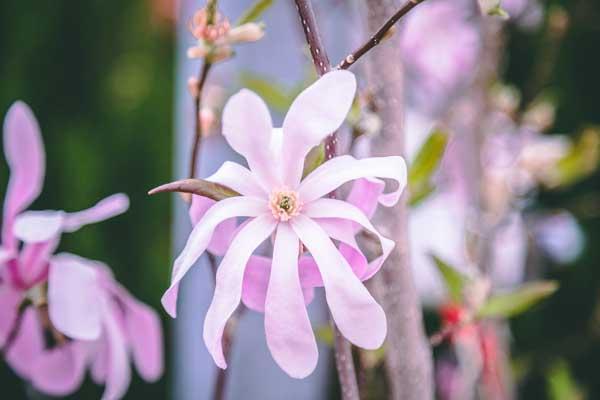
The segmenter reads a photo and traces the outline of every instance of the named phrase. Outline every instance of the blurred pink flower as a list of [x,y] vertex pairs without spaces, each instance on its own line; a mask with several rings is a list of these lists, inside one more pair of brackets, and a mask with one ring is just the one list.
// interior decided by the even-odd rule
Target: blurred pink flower
[[[51,395],[65,395],[77,389],[83,378],[86,364],[95,358],[89,344],[107,337],[114,343],[113,337],[109,330],[115,327],[105,311],[103,319],[98,316],[100,304],[109,304],[116,320],[115,301],[102,300],[107,294],[102,295],[86,286],[93,281],[90,273],[80,272],[72,268],[67,271],[62,265],[67,256],[53,256],[63,232],[73,232],[88,224],[95,223],[122,213],[127,210],[129,203],[127,196],[119,194],[108,197],[87,210],[71,213],[63,211],[24,211],[37,197],[41,191],[45,170],[45,154],[38,125],[30,109],[23,102],[17,102],[9,109],[4,124],[4,149],[11,173],[5,198],[0,253],[0,346],[6,351],[9,364],[20,376],[31,381],[35,388]],[[103,285],[114,292],[113,298],[119,300],[122,330],[142,329],[147,331],[135,340],[142,341],[160,338],[160,326],[157,317],[134,300],[111,279],[105,277]],[[116,399],[122,390],[110,375],[105,375],[108,389],[105,398]],[[139,368],[143,377],[153,378],[160,370],[152,360]],[[44,334],[48,330],[58,332],[61,339],[48,348]],[[135,359],[144,360],[145,356],[140,354],[140,343],[130,342]],[[44,321],[44,313],[36,313],[48,303],[50,321]],[[32,304],[27,306],[19,318],[19,309],[26,301]],[[10,336],[16,334],[12,343],[6,343]],[[155,347],[148,347],[147,352],[153,352]],[[115,365],[119,360],[112,360],[110,365]],[[68,323],[76,320],[77,327]],[[44,294],[46,282],[48,294]],[[106,312],[109,306],[102,306]],[[111,276],[105,271],[104,276]]]
[[469,8],[465,2],[443,2],[439,1],[424,4],[408,15],[402,32],[401,47],[406,68],[411,96],[419,106],[427,111],[435,110],[443,104],[471,79],[474,74],[481,42],[479,28],[470,17]]
[[[386,319],[382,309],[371,296],[331,238],[354,247],[354,230],[357,225],[373,233],[381,243],[382,253],[373,269],[378,269],[395,244],[378,233],[362,210],[348,202],[323,197],[345,183],[358,179],[379,177],[395,180],[399,185],[396,192],[378,195],[378,202],[389,207],[396,203],[406,182],[406,165],[401,157],[374,158],[359,160],[349,156],[337,157],[326,162],[302,180],[304,159],[309,151],[342,124],[354,98],[356,84],[354,76],[346,71],[335,71],[325,75],[299,95],[292,105],[281,128],[273,128],[268,109],[262,100],[251,91],[243,90],[230,99],[223,112],[223,134],[234,150],[245,156],[251,170],[227,161],[209,180],[230,187],[242,195],[217,202],[209,208],[194,228],[184,249],[174,264],[171,285],[162,298],[163,304],[169,315],[175,316],[179,282],[207,247],[229,243],[217,272],[215,293],[205,319],[204,338],[207,347],[219,367],[226,368],[222,347],[222,335],[227,321],[240,303],[244,289],[246,267],[257,247],[275,232],[272,263],[264,303],[267,344],[276,362],[292,377],[301,378],[310,374],[316,366],[318,355],[316,343],[306,309],[303,288],[312,279],[314,287],[323,284],[330,310],[340,331],[355,345],[371,349],[381,346],[386,334]],[[250,217],[238,230],[233,240],[226,239],[222,244],[213,239],[220,224],[237,217]],[[311,269],[306,258],[299,259],[301,242],[311,254],[316,268]],[[268,259],[253,258],[257,262],[268,264]]]

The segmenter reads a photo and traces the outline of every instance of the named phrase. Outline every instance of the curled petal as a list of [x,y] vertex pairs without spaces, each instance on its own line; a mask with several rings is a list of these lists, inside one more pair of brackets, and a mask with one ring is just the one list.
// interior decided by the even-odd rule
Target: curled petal
[[315,369],[318,359],[318,350],[310,321],[307,312],[298,273],[298,257],[299,241],[297,236],[287,223],[280,223],[278,227],[274,246],[273,261],[265,305],[265,328],[267,344],[277,364],[293,378],[303,378],[309,375]]
[[275,229],[277,222],[269,212],[250,221],[239,231],[217,270],[215,291],[214,296],[205,318],[203,337],[208,350],[217,365],[221,368],[226,368],[227,364],[223,354],[222,343],[222,335],[227,321],[238,306],[241,298],[244,273],[247,262],[254,251]]
[[325,288],[326,298],[334,320],[343,335],[351,342],[360,347],[367,349],[374,349],[380,347],[385,339],[387,328],[386,318],[382,308],[377,303],[359,279],[352,273],[351,268],[330,239],[319,225],[304,215],[300,215],[291,220],[292,227],[302,242],[308,249],[314,258],[321,274]]
[[[311,218],[334,218],[352,222],[358,224],[376,236],[382,248],[382,254],[369,264],[369,268],[362,277],[363,281],[369,278],[378,271],[391,252],[395,245],[393,241],[382,236],[375,228],[361,210],[349,203],[340,200],[323,198],[306,205],[303,211],[305,215]],[[358,246],[354,243],[345,240],[344,242],[348,244],[359,252]]]
[[299,190],[300,197],[305,204],[324,196],[350,181],[362,178],[384,178],[396,181],[398,185],[397,189],[390,193],[379,195],[379,203],[385,206],[392,206],[397,202],[406,184],[407,176],[406,164],[402,158],[397,156],[369,158],[358,160],[350,156],[341,156],[330,160],[319,167],[305,178],[300,185]]
[[333,71],[324,75],[300,94],[293,102],[283,122],[283,155],[284,182],[294,189],[300,181],[302,175],[304,160],[309,151],[316,146],[328,135],[334,132],[343,122],[351,107],[356,91],[356,80],[353,74],[347,71]]
[[18,101],[13,104],[7,113],[4,123],[4,150],[11,172],[5,199],[4,208],[2,234],[2,244],[12,248],[16,246],[12,230],[15,217],[32,203],[39,195],[42,188],[45,171],[45,152],[38,124],[31,110],[25,103]]
[[231,97],[225,106],[223,112],[222,132],[231,147],[237,152],[245,157],[251,170],[258,178],[263,189],[269,192],[271,187],[280,183],[276,168],[274,168],[274,157],[271,151],[272,121],[267,106],[259,96],[250,90],[243,89]]
[[61,254],[52,258],[49,272],[48,287],[48,306],[50,318],[53,324],[59,331],[72,338],[84,340],[93,340],[98,338],[102,330],[102,317],[100,305],[98,299],[99,292],[97,288],[97,275],[95,269],[83,259],[69,254]]
[[129,207],[129,198],[124,194],[115,194],[102,200],[92,207],[85,210],[73,213],[66,213],[63,229],[66,232],[73,232],[78,230],[85,225],[96,223],[124,213]]
[[383,193],[385,188],[385,184],[382,180],[369,178],[359,179],[355,181],[349,194],[346,200],[349,203],[354,205],[358,208],[370,219],[375,213],[379,200]]
[[213,207],[208,210],[204,216],[196,225],[191,233],[185,246],[181,253],[175,261],[172,273],[172,278],[170,286],[162,297],[162,303],[165,309],[172,317],[176,317],[176,307],[179,283],[188,271],[206,249],[213,235],[213,233],[217,225],[226,220],[236,217],[254,217],[265,213],[268,209],[265,201],[260,199],[245,197],[233,197],[216,203]]
[[59,237],[55,235],[55,237],[47,241],[31,243],[25,243],[19,255],[19,264],[18,275],[20,279],[25,286],[29,286],[34,285],[48,278],[48,265],[50,257],[55,251],[59,243]]

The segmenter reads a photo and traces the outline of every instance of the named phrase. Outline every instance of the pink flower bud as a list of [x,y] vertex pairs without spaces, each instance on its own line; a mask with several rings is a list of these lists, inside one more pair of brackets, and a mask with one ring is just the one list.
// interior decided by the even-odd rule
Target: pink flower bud
[[187,84],[188,86],[188,90],[194,99],[198,96],[198,84],[199,82],[197,78],[192,76],[193,77],[189,77]]
[[187,52],[187,57],[191,59],[205,58],[208,53],[208,51],[207,47],[202,44],[197,45],[199,46],[190,47]]
[[206,107],[201,109],[199,117],[201,126],[202,128],[203,136],[207,136],[211,133],[211,129],[214,124],[216,119],[214,111],[210,108]]

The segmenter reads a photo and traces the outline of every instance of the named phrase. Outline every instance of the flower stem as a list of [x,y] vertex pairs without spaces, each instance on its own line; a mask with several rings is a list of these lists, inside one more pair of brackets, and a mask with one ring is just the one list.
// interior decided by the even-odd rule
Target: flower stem
[[202,124],[200,120],[200,116],[202,104],[202,99],[203,89],[212,65],[210,62],[205,60],[205,61],[199,73],[196,94],[194,101],[195,110],[194,108],[195,129],[194,140],[190,159],[189,178],[194,178],[196,173],[198,156],[200,149],[203,134],[202,129]]
[[[310,0],[294,0],[296,4],[300,20],[305,36],[317,73],[321,76],[331,70],[331,65],[326,50],[323,45],[319,32],[311,2]],[[334,347],[336,364],[343,400],[359,400],[360,398],[354,364],[352,354],[352,346],[343,336],[336,327],[332,320],[332,327],[335,336]],[[325,157],[327,161],[336,155],[336,133],[334,132],[325,139]],[[334,196],[333,192],[330,196]]]
[[371,38],[358,48],[343,59],[336,67],[336,69],[347,69],[357,61],[361,57],[376,46],[380,44],[396,23],[405,15],[424,0],[408,0],[405,4],[382,25]]

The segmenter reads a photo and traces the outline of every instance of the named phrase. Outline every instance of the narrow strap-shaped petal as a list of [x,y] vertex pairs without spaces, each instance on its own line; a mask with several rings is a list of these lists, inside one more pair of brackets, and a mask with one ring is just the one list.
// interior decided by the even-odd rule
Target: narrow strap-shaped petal
[[396,181],[398,186],[395,191],[379,196],[379,203],[385,206],[392,206],[397,202],[406,184],[407,178],[406,165],[402,157],[397,156],[368,158],[359,160],[347,155],[331,159],[319,167],[305,178],[300,185],[299,190],[300,198],[305,204],[324,196],[350,181],[362,178],[384,178]]
[[65,219],[65,212],[52,210],[45,210],[41,211],[28,211],[21,214],[15,219],[14,229],[14,233],[17,238],[25,243],[38,243],[47,241],[61,234]]
[[295,188],[300,181],[302,175],[304,160],[310,149],[322,142],[325,137],[338,129],[343,122],[351,107],[356,91],[356,80],[353,74],[347,71],[333,71],[324,75],[301,93],[293,102],[283,122],[283,163],[284,181],[290,188]]
[[[243,280],[242,301],[246,307],[254,311],[264,313],[265,309],[265,305],[271,270],[272,259],[264,256],[252,255],[249,260],[246,267]],[[309,258],[313,265],[310,265],[310,271],[306,272],[311,275],[305,277],[307,285],[302,287],[305,305],[310,304],[314,297],[314,292],[313,288],[316,286],[322,286],[322,282],[320,285],[313,285],[315,279],[321,280],[320,276],[312,258],[305,256],[300,261],[301,265],[306,267]],[[314,275],[318,275],[317,279]]]
[[63,229],[66,232],[73,232],[78,230],[85,225],[96,223],[114,217],[123,213],[129,208],[129,199],[125,194],[119,193],[110,196],[102,200],[95,205],[88,209],[72,213],[66,213]]
[[251,171],[257,177],[260,184],[268,193],[273,186],[281,184],[274,163],[274,156],[271,151],[272,121],[267,106],[259,96],[250,90],[243,89],[230,98],[224,108],[223,115],[222,132],[230,146],[237,152],[246,158]]
[[291,228],[288,223],[282,223],[278,225],[274,246],[273,261],[265,305],[265,328],[267,344],[273,357],[279,366],[293,378],[303,378],[309,375],[315,369],[318,359],[318,351],[314,335],[307,311],[298,273],[298,259],[299,241],[297,236]]
[[106,373],[105,388],[104,392],[102,396],[102,400],[118,400],[124,397],[131,380],[131,369],[129,364],[127,344],[120,318],[121,311],[118,306],[107,299],[102,299],[103,315],[104,313],[103,322],[104,332],[106,336],[108,348],[108,361]]
[[217,183],[228,187],[245,196],[265,197],[268,193],[261,186],[252,172],[246,168],[236,163],[227,160],[214,174],[206,178],[207,181]]
[[50,258],[58,246],[60,237],[57,236],[47,241],[31,243],[25,243],[19,255],[19,260],[17,273],[22,283],[27,287],[34,285],[46,280],[48,276],[48,267]]
[[15,217],[32,203],[39,195],[42,188],[45,171],[45,152],[38,124],[30,108],[24,103],[19,101],[14,103],[9,110],[4,121],[4,151],[11,171],[10,178],[5,198],[3,215],[2,238],[3,245],[12,249],[17,245],[12,232]]
[[128,295],[124,303],[126,307],[125,320],[125,328],[136,369],[144,380],[151,382],[156,380],[163,374],[163,341],[162,328],[160,319],[154,310],[146,305]]
[[196,225],[191,233],[185,246],[181,253],[175,261],[172,273],[172,278],[170,286],[162,297],[162,303],[165,309],[172,317],[176,317],[176,308],[179,283],[201,255],[206,249],[213,235],[215,229],[221,222],[234,217],[254,217],[265,213],[268,209],[265,201],[260,199],[248,197],[233,197],[218,202],[206,212],[204,216]]
[[[222,222],[216,227],[211,240],[207,248],[208,251],[218,256],[223,256],[235,234],[238,226],[236,217]],[[194,226],[201,220],[204,215],[217,201],[208,198],[196,195],[193,195],[191,205],[189,209],[189,213],[192,224]]]
[[48,283],[48,305],[50,319],[55,327],[64,334],[75,339],[88,340],[94,340],[100,336],[102,329],[102,316],[100,304],[98,300],[99,292],[97,284],[97,275],[95,269],[82,258],[68,254],[61,254],[51,258]]
[[380,347],[385,339],[387,328],[386,318],[383,309],[374,299],[359,279],[355,276],[347,262],[338,251],[331,240],[317,223],[304,215],[299,215],[291,220],[291,226],[313,256],[321,273],[325,288],[326,298],[334,320],[341,332],[349,341],[362,348],[373,349]]
[[262,242],[272,234],[278,222],[269,213],[258,217],[250,221],[236,236],[217,270],[215,292],[210,306],[205,317],[203,337],[208,350],[217,365],[221,368],[226,368],[227,364],[223,354],[222,343],[222,336],[227,321],[238,306],[241,298],[244,270],[251,255]]
[[346,200],[349,203],[354,205],[358,208],[370,219],[375,213],[379,200],[385,189],[385,182],[379,179],[367,178],[359,179],[354,182],[351,190]]
[[25,243],[35,243],[47,241],[58,236],[63,232],[73,232],[88,224],[99,222],[103,220],[111,218],[124,212],[129,208],[129,201],[127,196],[123,194],[117,194],[108,197],[102,200],[92,207],[82,211],[72,213],[68,213],[63,211],[47,210],[41,211],[29,211],[21,214],[15,219],[14,232],[15,236]]
[[[369,264],[368,270],[361,278],[365,280],[371,277],[377,271],[378,271],[391,252],[395,245],[393,241],[384,237],[379,233],[360,209],[349,203],[339,200],[326,198],[322,198],[304,206],[303,213],[310,218],[336,218],[356,223],[376,236],[380,243],[382,250],[382,255],[378,257]],[[356,244],[348,241],[343,241],[347,244],[353,247],[360,252]]]

